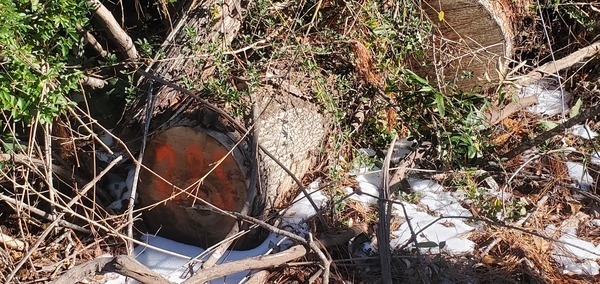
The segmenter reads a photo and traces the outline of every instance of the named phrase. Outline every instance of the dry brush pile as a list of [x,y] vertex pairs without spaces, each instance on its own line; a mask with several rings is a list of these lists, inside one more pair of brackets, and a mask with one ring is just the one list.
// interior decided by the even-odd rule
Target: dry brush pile
[[[51,59],[40,59],[39,52],[22,47],[4,53],[15,43],[2,36],[0,55],[4,82],[9,82],[17,59],[27,63],[22,68],[44,78],[37,89],[14,83],[2,87],[2,103],[20,111],[4,107],[0,157],[0,264],[1,282],[34,283],[87,275],[87,281],[105,281],[102,275],[92,276],[96,270],[115,271],[146,282],[167,281],[128,257],[135,245],[146,245],[137,238],[145,232],[140,209],[124,192],[126,173],[139,164],[141,137],[124,141],[110,133],[122,115],[123,105],[136,103],[137,81],[152,77],[156,84],[201,97],[239,123],[251,115],[251,93],[267,85],[319,106],[329,120],[327,138],[316,153],[316,162],[304,177],[297,177],[305,185],[318,178],[331,201],[310,224],[321,245],[292,235],[300,245],[265,260],[247,260],[257,268],[273,268],[262,278],[274,283],[311,282],[370,282],[382,279],[400,283],[456,281],[503,282],[594,283],[596,277],[563,273],[553,256],[553,247],[569,244],[560,240],[560,228],[573,226],[578,237],[596,244],[600,243],[600,227],[591,221],[600,219],[598,186],[600,166],[591,162],[598,151],[598,139],[584,139],[567,131],[577,124],[585,124],[587,131],[600,130],[599,9],[597,2],[513,1],[521,28],[514,36],[515,55],[481,87],[461,90],[460,84],[473,78],[468,72],[449,78],[438,70],[434,60],[453,57],[455,51],[436,44],[437,23],[452,14],[439,10],[435,18],[423,11],[429,1],[318,1],[280,2],[257,0],[233,8],[215,3],[204,11],[216,21],[226,11],[234,15],[239,33],[232,34],[228,45],[187,42],[185,48],[197,51],[205,73],[197,71],[199,79],[184,76],[167,80],[144,69],[151,63],[182,58],[162,58],[170,33],[195,2],[139,1],[117,4],[101,1],[85,1],[92,9],[83,13],[92,20],[60,27],[56,34],[80,38],[76,43],[62,42],[53,48],[62,49],[66,64],[50,67]],[[388,200],[381,200],[379,211],[346,199],[343,187],[359,188],[351,171],[361,148],[373,148],[376,156],[360,161],[388,168],[392,152],[386,150],[396,138],[415,137],[421,146],[430,145],[420,158],[400,163],[405,167],[390,177],[416,176],[435,179],[452,191],[463,190],[473,193],[465,203],[479,229],[469,237],[477,244],[473,255],[422,254],[417,250],[380,250],[380,254],[357,259],[350,258],[348,239],[371,241],[399,227],[397,222],[382,226]],[[526,111],[541,98],[518,97],[521,87],[539,83],[542,77],[572,96],[563,114],[547,116]],[[573,180],[566,162],[581,162],[592,180],[586,190]],[[512,198],[506,200],[477,194],[492,183]],[[8,93],[38,91],[41,100],[5,99]],[[419,199],[403,186],[405,193],[392,188],[387,199]],[[232,216],[285,235],[272,225],[247,216]],[[41,4],[33,1],[19,8],[35,13]],[[433,50],[434,66],[418,61]],[[222,273],[217,266],[204,272],[216,277]],[[46,99],[57,100],[59,90],[63,95],[59,103],[45,105]],[[179,27],[191,38],[196,32]],[[97,260],[106,254],[119,257]],[[59,73],[77,69],[79,74]],[[47,54],[57,50],[46,45]]]

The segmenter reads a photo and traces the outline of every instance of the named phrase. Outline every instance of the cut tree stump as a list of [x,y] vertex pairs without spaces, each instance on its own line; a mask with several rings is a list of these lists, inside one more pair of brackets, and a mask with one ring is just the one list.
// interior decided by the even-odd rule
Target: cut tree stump
[[430,81],[440,83],[443,87],[443,82],[453,82],[460,90],[467,90],[474,87],[483,86],[500,81],[499,73],[504,73],[514,52],[514,44],[513,40],[515,33],[520,27],[519,14],[526,1],[490,0],[427,0],[422,2],[423,9],[434,26],[430,50],[426,53],[428,66],[413,66],[416,72],[427,76]]
[[213,131],[184,127],[174,127],[155,135],[147,147],[144,156],[144,164],[155,172],[142,169],[138,190],[141,207],[150,208],[144,212],[144,218],[152,221],[146,222],[150,230],[169,238],[206,247],[222,240],[227,234],[235,222],[233,218],[212,212],[193,209],[193,205],[205,205],[205,201],[221,209],[237,212],[241,210],[247,198],[246,170],[238,160],[243,161],[242,153],[234,148],[231,155],[227,154],[233,147],[233,140],[227,147],[220,142],[228,140],[224,135]]
[[[194,205],[205,205],[200,201],[193,202],[196,196],[219,208],[261,218],[271,212],[287,206],[299,190],[291,177],[275,162],[264,153],[250,147],[256,140],[299,179],[306,174],[315,160],[314,153],[327,135],[327,119],[316,106],[306,100],[310,95],[299,89],[311,78],[283,65],[279,70],[287,70],[285,76],[263,82],[247,99],[248,105],[254,105],[255,115],[252,119],[256,124],[247,138],[240,140],[245,134],[235,124],[246,125],[241,121],[232,122],[228,117],[185,92],[164,82],[181,83],[182,78],[193,78],[200,84],[215,72],[213,58],[205,52],[215,45],[227,47],[238,31],[242,19],[242,13],[248,3],[238,0],[194,2],[168,37],[159,53],[164,55],[153,62],[138,84],[138,94],[135,101],[126,109],[122,118],[113,131],[134,152],[140,150],[146,116],[149,93],[156,99],[151,115],[149,142],[143,160],[144,166],[155,172],[141,170],[138,193],[144,220],[151,234],[157,234],[185,243],[207,247],[221,241],[236,224],[234,219],[194,207]],[[241,142],[232,155],[216,166],[217,161],[233,148],[236,142]],[[219,94],[196,94],[204,98],[218,97]],[[213,168],[202,182],[191,186]],[[243,241],[242,247],[253,246]],[[216,14],[220,16],[216,19],[211,18]]]

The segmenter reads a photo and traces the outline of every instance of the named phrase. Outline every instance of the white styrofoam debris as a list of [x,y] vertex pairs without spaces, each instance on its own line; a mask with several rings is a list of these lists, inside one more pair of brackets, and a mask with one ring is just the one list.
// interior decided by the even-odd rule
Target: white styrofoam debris
[[598,275],[600,272],[600,265],[596,261],[590,260],[585,260],[577,262],[571,258],[564,258],[561,260],[556,260],[563,265],[563,271],[562,269],[563,274],[569,274],[590,275]]
[[583,125],[576,125],[572,127],[571,126],[571,130],[572,134],[589,140],[595,139],[599,134],[596,132],[592,130],[585,124]]
[[568,170],[569,176],[573,179],[579,184],[580,188],[584,190],[588,190],[593,183],[594,181],[592,177],[589,174],[587,170],[581,163],[573,162],[568,161],[570,162],[566,162],[566,166]]
[[566,234],[558,239],[569,244],[555,243],[553,245],[553,259],[562,265],[564,274],[573,274],[596,275],[600,274],[600,267],[597,262],[598,258],[600,258],[600,246],[595,246],[591,242],[585,241],[570,235]]
[[593,164],[598,165],[600,165],[600,153],[596,152],[597,153],[592,154],[590,162]]
[[464,237],[454,237],[446,240],[446,245],[444,249],[449,253],[453,255],[456,255],[472,253],[475,248],[476,244],[472,241]]
[[[347,194],[352,194],[348,199],[359,201],[364,207],[368,207],[377,203],[377,198],[379,195],[379,189],[377,185],[374,185],[379,183],[380,177],[379,173],[377,171],[373,172],[367,172],[365,168],[360,168],[356,176],[356,181],[358,181],[360,189],[359,192],[356,192],[351,188],[347,187],[344,189]],[[355,192],[354,194],[351,193]]]
[[571,94],[565,91],[561,93],[560,87],[555,86],[554,82],[550,81],[540,81],[540,82],[523,87],[519,95],[522,98],[533,96],[537,96],[538,103],[528,108],[528,111],[549,116],[553,116],[564,112],[568,110],[568,104],[571,99]]
[[344,188],[345,193],[350,195],[349,199],[358,201],[362,206],[366,208],[377,203],[377,196],[379,196],[379,189],[375,186],[369,183],[363,182],[359,182],[360,189],[360,193],[354,191],[352,188],[348,187]]
[[600,245],[595,245],[588,241],[583,240],[577,237],[576,233],[581,223],[586,221],[591,217],[580,212],[563,221],[560,227],[560,232],[555,225],[551,224],[544,229],[549,236],[556,237],[557,232],[561,234],[557,238],[562,242],[554,242],[552,256],[554,260],[562,265],[562,272],[565,274],[575,274],[596,275],[600,274],[600,267],[597,262],[600,258]]
[[409,179],[409,183],[414,192],[421,195],[420,203],[428,207],[429,210],[445,216],[458,216],[471,217],[472,215],[470,211],[461,206],[458,199],[455,198],[451,193],[444,191],[444,188],[437,182],[430,180]]
[[[447,243],[441,250],[451,254],[460,254],[471,253],[476,245],[467,238],[468,233],[475,229],[459,218],[449,218],[439,220],[437,216],[458,216],[469,217],[473,215],[466,209],[462,207],[456,198],[444,190],[437,182],[430,180],[409,179],[409,183],[414,192],[421,196],[418,205],[413,204],[402,201],[402,204],[394,204],[393,209],[394,215],[408,219],[415,233],[424,228],[423,232],[417,234],[417,243],[433,242],[439,245],[443,242]],[[412,234],[406,221],[396,231],[392,232],[392,236],[390,242],[391,246],[397,248],[403,246],[410,239]],[[431,248],[422,248],[420,249],[431,253],[435,253],[439,252],[439,246]],[[406,209],[406,215],[403,213]],[[436,216],[429,214],[430,212]]]
[[558,239],[568,244],[555,243],[555,249],[560,251],[564,254],[572,254],[579,259],[586,259],[595,260],[600,258],[600,247],[596,246],[592,243],[578,238],[572,235],[568,234],[564,234]]
[[[284,215],[281,217],[282,223],[281,227],[288,229],[301,236],[306,236],[309,232],[308,224],[305,223],[308,219],[317,214],[313,206],[303,193],[300,193],[296,198],[288,209],[286,209]],[[328,199],[318,188],[318,182],[313,182],[306,190],[317,207],[321,208]]]

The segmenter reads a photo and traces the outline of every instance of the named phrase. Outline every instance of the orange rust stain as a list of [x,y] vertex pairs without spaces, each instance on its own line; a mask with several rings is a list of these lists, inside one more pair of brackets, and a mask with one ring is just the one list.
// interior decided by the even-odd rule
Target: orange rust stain
[[[203,151],[202,147],[197,144],[191,144],[186,147],[185,152],[185,165],[181,165],[186,169],[186,173],[189,177],[187,183],[185,186],[186,188],[191,185],[197,182],[205,174],[199,170],[205,169],[206,162],[204,158]],[[191,193],[198,197],[203,199],[209,201],[209,196],[206,196],[203,191],[199,190],[195,186],[191,189]]]
[[[232,163],[237,167],[232,157],[228,156],[223,162],[223,163],[214,170],[212,174],[218,180],[220,184],[222,189],[219,193],[219,204],[213,204],[217,206],[222,209],[234,210],[235,200],[235,195],[238,192],[234,189],[230,179],[233,178],[228,176],[225,165],[231,165]],[[227,154],[227,151],[220,150],[212,153],[211,159],[216,162]],[[216,203],[216,199],[214,202]]]
[[[163,144],[158,146],[155,150],[156,161],[161,165],[161,169],[157,170],[157,173],[168,179],[172,176],[171,173],[174,172],[176,163],[175,153],[173,149],[167,145]],[[159,179],[156,186],[156,190],[154,194],[157,199],[164,199],[169,197],[173,192],[173,187],[167,183]]]

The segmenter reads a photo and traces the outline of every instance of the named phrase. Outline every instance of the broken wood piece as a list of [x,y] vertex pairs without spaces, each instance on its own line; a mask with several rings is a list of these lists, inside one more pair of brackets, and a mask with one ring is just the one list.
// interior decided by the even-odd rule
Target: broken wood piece
[[536,96],[530,96],[523,98],[517,99],[516,102],[512,102],[500,109],[496,107],[490,108],[485,114],[487,120],[489,124],[494,125],[499,123],[513,114],[525,108],[535,104],[539,101]]
[[183,283],[186,284],[197,284],[204,283],[210,280],[247,270],[262,269],[276,267],[284,265],[288,262],[306,255],[307,251],[303,245],[296,245],[284,251],[272,255],[258,256],[250,258],[226,263],[204,270],[197,271],[195,275],[191,277]]
[[65,284],[78,283],[78,281],[87,277],[95,275],[99,273],[103,274],[107,272],[114,272],[127,277],[130,277],[142,283],[171,284],[173,283],[167,280],[157,273],[151,270],[137,261],[133,257],[121,255],[116,257],[105,257],[97,258],[74,267],[66,271],[63,275],[51,282],[53,284]]
[[25,247],[25,243],[22,241],[14,238],[8,235],[1,233],[0,234],[0,244],[12,250],[24,251]]

